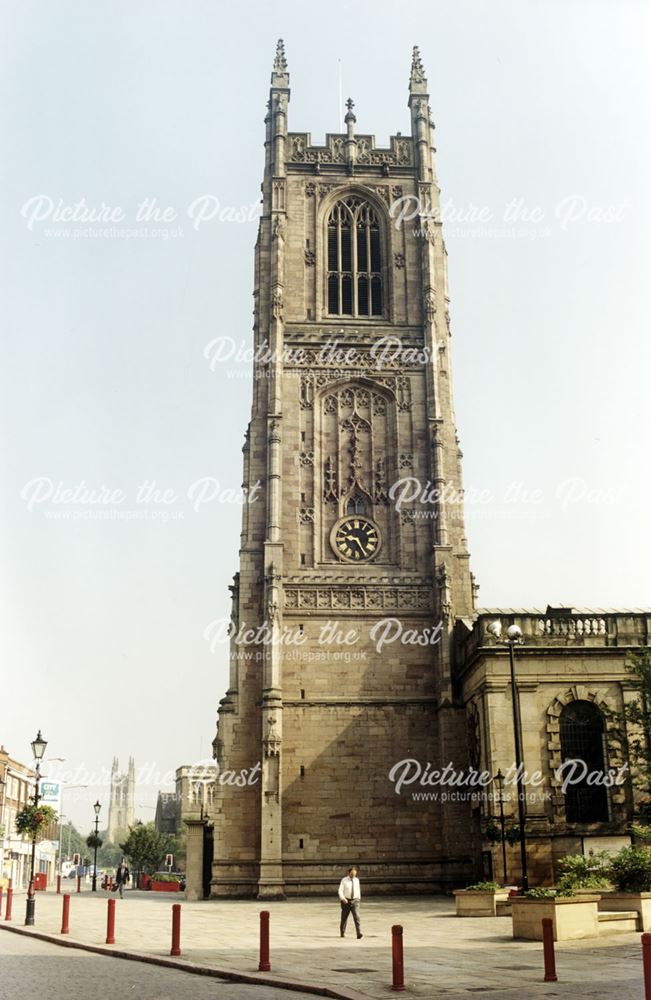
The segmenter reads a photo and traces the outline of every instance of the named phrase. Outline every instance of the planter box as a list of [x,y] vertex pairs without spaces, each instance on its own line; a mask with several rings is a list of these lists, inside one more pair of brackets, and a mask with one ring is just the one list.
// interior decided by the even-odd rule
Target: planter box
[[639,929],[643,931],[651,931],[651,892],[637,893],[622,893],[614,891],[611,892],[602,892],[598,910],[607,912],[636,911],[638,916]]
[[456,915],[463,917],[497,916],[497,903],[506,901],[509,897],[509,888],[502,890],[489,891],[456,890],[454,894],[456,903]]
[[150,875],[144,874],[140,874],[139,888],[142,890],[149,890],[152,880]]
[[176,881],[170,882],[160,882],[152,879],[150,887],[152,891],[167,892],[178,892],[180,889],[180,882]]
[[512,897],[513,937],[534,940],[542,940],[542,918],[550,918],[552,922],[554,940],[573,940],[599,936],[598,913],[599,895],[555,899],[533,899],[517,897]]

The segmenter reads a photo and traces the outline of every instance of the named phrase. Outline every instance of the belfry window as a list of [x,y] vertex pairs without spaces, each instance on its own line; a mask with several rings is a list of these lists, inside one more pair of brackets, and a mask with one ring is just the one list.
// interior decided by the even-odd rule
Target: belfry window
[[565,809],[567,821],[580,823],[607,822],[609,818],[607,791],[605,787],[590,782],[590,776],[596,772],[604,773],[606,769],[605,758],[605,738],[603,716],[599,710],[592,702],[578,700],[567,704],[560,715],[560,732],[562,761],[577,761],[575,765],[567,765],[564,769],[565,778],[572,774],[572,782],[568,783],[565,795]]
[[353,197],[335,203],[328,220],[327,239],[328,267],[327,276],[328,314],[354,317],[381,316],[383,312],[380,230],[375,211],[368,203]]

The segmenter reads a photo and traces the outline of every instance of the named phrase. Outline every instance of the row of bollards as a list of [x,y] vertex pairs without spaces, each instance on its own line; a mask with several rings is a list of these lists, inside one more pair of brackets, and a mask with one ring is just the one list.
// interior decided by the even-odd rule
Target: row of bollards
[[[391,929],[392,949],[392,990],[397,991],[405,991],[404,974],[403,929],[402,925],[393,925]],[[549,918],[542,918],[542,931],[544,967],[544,982],[557,982],[553,929],[553,921]],[[260,911],[260,954],[258,970],[265,972],[271,971],[270,954],[270,911]],[[642,941],[645,1000],[651,1000],[651,933],[644,933],[640,936]],[[172,939],[170,956],[181,956],[181,903],[172,905]],[[115,944],[116,900],[110,897],[107,901],[107,921],[106,944]],[[70,893],[64,893],[62,897],[62,913],[61,934],[68,934],[70,930]],[[5,920],[10,921],[12,917],[13,888],[10,880],[6,896]],[[3,890],[0,886],[0,915],[2,903]]]

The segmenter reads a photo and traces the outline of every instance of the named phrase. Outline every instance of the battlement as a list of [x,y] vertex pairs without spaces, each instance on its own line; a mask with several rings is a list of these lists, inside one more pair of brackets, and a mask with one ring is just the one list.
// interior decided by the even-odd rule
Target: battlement
[[[327,133],[324,146],[313,145],[310,132],[289,132],[287,136],[287,153],[286,160],[288,168],[300,165],[321,166],[346,168],[348,161],[347,151],[348,135],[339,133]],[[399,133],[391,136],[389,147],[376,147],[374,135],[357,135],[354,140],[355,150],[355,165],[360,168],[376,168],[381,172],[383,168],[390,167],[414,168],[414,150],[412,138]]]

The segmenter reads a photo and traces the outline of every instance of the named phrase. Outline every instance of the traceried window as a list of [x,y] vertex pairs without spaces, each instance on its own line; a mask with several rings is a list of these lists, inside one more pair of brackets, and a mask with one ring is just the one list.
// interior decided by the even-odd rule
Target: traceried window
[[346,507],[346,514],[351,515],[358,514],[363,515],[367,515],[367,507],[366,500],[361,493],[356,492],[347,500]]
[[[560,715],[560,728],[561,750],[563,763],[572,759],[578,762],[565,794],[565,809],[567,821],[580,823],[607,822],[609,818],[607,793],[606,788],[589,780],[591,775],[605,772],[605,739],[603,715],[592,702],[577,700],[567,704]],[[564,771],[566,777],[571,773],[569,765]]]
[[380,229],[375,211],[366,201],[353,197],[335,203],[328,219],[327,239],[328,267],[327,275],[328,315],[358,317],[382,316],[383,312]]

